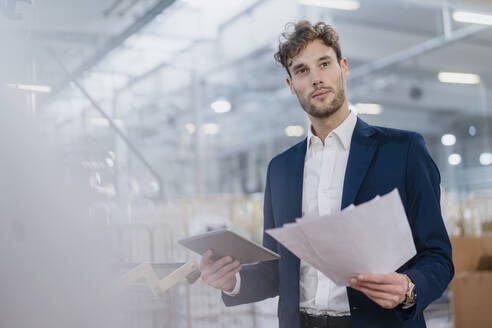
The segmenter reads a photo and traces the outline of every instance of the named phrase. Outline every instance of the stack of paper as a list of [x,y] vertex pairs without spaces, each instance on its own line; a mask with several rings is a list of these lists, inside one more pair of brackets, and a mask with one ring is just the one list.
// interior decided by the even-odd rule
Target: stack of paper
[[350,278],[354,277],[361,273],[389,273],[393,272],[413,257],[416,253],[411,231],[398,191],[395,189],[388,194],[357,206],[351,206],[338,213],[324,216],[306,216],[284,226],[280,228],[265,230],[273,237],[298,257],[323,273],[338,285],[348,286]]

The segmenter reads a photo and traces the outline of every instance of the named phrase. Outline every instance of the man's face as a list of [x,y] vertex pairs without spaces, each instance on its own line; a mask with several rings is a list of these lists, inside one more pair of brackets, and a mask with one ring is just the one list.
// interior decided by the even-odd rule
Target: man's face
[[292,94],[296,94],[301,105],[306,112],[310,115],[317,118],[324,118],[330,116],[339,110],[346,100],[345,89],[345,79],[348,74],[348,66],[347,61],[344,57],[339,63],[337,60],[336,54],[332,48],[325,45],[321,40],[317,39],[308,44],[297,56],[293,58],[289,70],[291,77],[287,78],[287,82],[291,90]]

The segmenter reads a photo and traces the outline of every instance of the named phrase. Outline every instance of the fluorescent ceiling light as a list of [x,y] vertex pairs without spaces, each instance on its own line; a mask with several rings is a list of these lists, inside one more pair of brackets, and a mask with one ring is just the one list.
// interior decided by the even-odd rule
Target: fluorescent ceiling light
[[492,25],[492,15],[481,14],[477,13],[462,11],[455,11],[452,16],[455,21],[460,22],[477,24]]
[[461,163],[461,156],[458,154],[456,153],[449,155],[448,160],[449,164],[453,166],[457,165]]
[[213,123],[207,123],[203,125],[203,130],[205,134],[213,135],[217,134],[219,130],[219,126],[217,124]]
[[451,146],[455,144],[456,142],[456,137],[452,134],[446,134],[442,136],[441,139],[442,144],[446,146]]
[[101,184],[101,177],[99,173],[97,171],[95,174],[95,178],[98,184]]
[[470,126],[468,130],[469,135],[471,136],[475,136],[477,131],[475,126]]
[[195,124],[191,123],[187,123],[186,125],[185,123],[185,128],[189,134],[193,134],[196,130],[196,128]]
[[350,10],[350,11],[359,9],[360,5],[361,4],[357,1],[353,0],[298,0],[298,3],[309,6],[315,6],[334,9],[343,10]]
[[358,103],[353,107],[355,107],[355,111],[359,114],[376,115],[378,115],[382,113],[382,107],[380,104],[366,103]]
[[225,113],[230,111],[231,107],[231,103],[225,99],[218,99],[211,104],[211,108],[217,113]]
[[16,84],[8,83],[7,86],[9,87],[16,88],[22,90],[38,92],[50,93],[52,91],[51,87],[42,85],[36,85],[20,84]]
[[481,165],[482,165],[486,166],[492,164],[492,153],[486,152],[485,152],[480,155],[480,161]]
[[113,151],[109,151],[108,153],[111,159],[115,160],[116,159],[116,155]]
[[114,165],[114,160],[111,158],[105,158],[105,160],[106,164],[110,167],[113,167]]
[[480,76],[475,74],[462,73],[446,72],[441,72],[438,74],[438,78],[441,82],[446,83],[468,84],[476,84],[480,83]]
[[285,134],[290,137],[296,137],[303,136],[304,134],[304,129],[302,126],[298,125],[290,125],[285,128]]

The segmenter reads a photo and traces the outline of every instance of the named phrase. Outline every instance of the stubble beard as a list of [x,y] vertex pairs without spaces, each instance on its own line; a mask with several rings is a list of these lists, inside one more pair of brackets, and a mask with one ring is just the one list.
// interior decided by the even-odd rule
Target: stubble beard
[[345,93],[342,76],[340,76],[337,82],[337,88],[325,88],[330,92],[334,92],[334,98],[327,104],[318,104],[312,103],[312,93],[308,95],[305,99],[302,98],[296,93],[301,106],[305,112],[314,117],[319,118],[325,118],[329,117],[335,113],[341,108],[345,101]]

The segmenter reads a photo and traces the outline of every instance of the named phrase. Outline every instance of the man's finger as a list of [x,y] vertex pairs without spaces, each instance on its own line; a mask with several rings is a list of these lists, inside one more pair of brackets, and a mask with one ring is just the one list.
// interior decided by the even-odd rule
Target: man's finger
[[218,279],[213,279],[215,280],[209,279],[206,283],[216,288],[220,289],[224,289],[228,282],[230,282],[233,277],[239,270],[237,269],[238,270],[233,270],[225,274],[225,275]]
[[394,284],[377,284],[379,283],[366,282],[355,279],[351,279],[350,284],[352,288],[358,289],[358,287],[362,287],[376,291],[388,293],[392,294],[401,295],[405,293],[406,289],[401,283],[396,285]]
[[231,256],[226,256],[216,261],[211,264],[205,266],[203,271],[202,272],[202,280],[206,281],[207,282],[209,281],[209,277],[214,274],[225,265],[233,260]]
[[200,262],[200,267],[204,267],[208,265],[211,261],[210,259],[213,254],[213,251],[209,249],[202,255],[201,264]]
[[379,299],[392,302],[397,304],[401,303],[400,302],[401,295],[377,291],[363,287],[361,287],[355,288],[360,291],[370,298],[373,299]]
[[234,266],[230,266],[233,264],[230,264],[225,266],[218,271],[209,275],[207,281],[207,282],[214,283],[219,280],[223,278],[226,275],[233,271],[236,271],[238,267]]
[[211,281],[219,279],[223,277],[223,276],[231,271],[236,271],[240,266],[239,260],[238,262],[237,260],[233,262],[226,265],[220,269],[216,272],[210,275],[210,279]]
[[[231,280],[236,273],[240,271],[241,268],[240,267],[236,269],[231,271],[226,274],[221,278],[216,281],[215,284],[219,287],[217,288],[223,289],[225,288],[227,283]],[[232,287],[234,287],[233,285]]]
[[223,257],[213,263],[210,268],[210,272],[213,273],[217,272],[220,269],[227,264],[233,261],[233,258],[230,256],[227,256]]
[[203,281],[207,281],[208,277],[212,272],[213,274],[212,267],[213,263],[215,263],[210,259],[213,255],[213,251],[209,248],[202,256],[199,269],[201,273],[201,277]]
[[400,277],[399,277],[397,273],[385,274],[380,274],[367,273],[363,274],[359,274],[357,277],[358,280],[365,282],[370,282],[380,284],[397,284],[401,283]]

